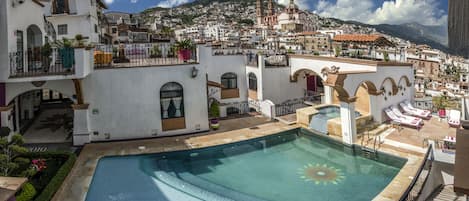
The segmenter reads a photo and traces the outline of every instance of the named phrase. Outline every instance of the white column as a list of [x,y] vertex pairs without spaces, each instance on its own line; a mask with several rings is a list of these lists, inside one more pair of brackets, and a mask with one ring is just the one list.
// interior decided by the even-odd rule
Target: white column
[[74,112],[73,133],[73,142],[74,146],[78,146],[86,144],[91,142],[91,136],[90,123],[89,116],[88,105],[73,105]]
[[370,106],[370,110],[369,110],[371,115],[372,115],[374,121],[380,123],[382,123],[382,112],[379,108],[379,100],[378,100],[381,96],[370,95],[370,103],[369,101]]
[[331,104],[333,103],[334,89],[332,87],[328,86],[324,86],[324,104]]
[[352,144],[356,142],[357,136],[356,124],[355,113],[355,107],[354,102],[350,103],[342,102],[340,104],[341,121],[342,131],[343,142],[344,142],[348,144]]

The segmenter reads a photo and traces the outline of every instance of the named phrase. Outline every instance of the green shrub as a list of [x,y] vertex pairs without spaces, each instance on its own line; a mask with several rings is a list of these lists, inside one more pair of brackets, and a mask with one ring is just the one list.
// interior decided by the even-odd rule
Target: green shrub
[[34,187],[31,183],[25,183],[22,188],[21,192],[16,196],[16,201],[28,201],[32,200],[37,193],[35,188]]
[[210,106],[210,117],[214,118],[218,118],[220,116],[220,112],[219,105],[217,101],[213,101]]
[[74,164],[76,160],[76,156],[73,154],[69,154],[68,160],[63,164],[57,172],[56,174],[45,188],[35,200],[36,201],[50,201],[56,192],[60,187],[70,171],[73,167]]

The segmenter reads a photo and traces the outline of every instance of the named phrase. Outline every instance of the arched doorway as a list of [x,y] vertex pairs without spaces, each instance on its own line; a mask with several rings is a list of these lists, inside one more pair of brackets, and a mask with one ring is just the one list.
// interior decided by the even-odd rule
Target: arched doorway
[[186,128],[185,123],[184,98],[183,87],[179,83],[173,82],[169,82],[162,86],[160,90],[160,104],[161,108],[162,130],[164,131],[177,130]]
[[40,29],[37,25],[30,25],[27,29],[27,49],[26,56],[28,67],[28,71],[32,71],[42,67],[42,62],[41,64],[42,58],[41,50],[43,43],[43,38],[42,33]]
[[35,89],[37,90],[26,91],[15,97],[15,98],[8,104],[14,106],[9,116],[10,121],[10,125],[12,125],[12,130],[23,135],[26,144],[57,144],[62,143],[71,144],[73,140],[73,123],[74,113],[72,108],[73,100],[69,97],[57,91],[46,89]]
[[305,89],[304,96],[307,99],[312,102],[316,102],[320,105],[323,94],[324,96],[325,89],[324,85],[324,81],[321,76],[317,73],[309,69],[300,69],[294,73],[292,80],[293,80],[299,83],[304,80],[306,86],[303,88]]

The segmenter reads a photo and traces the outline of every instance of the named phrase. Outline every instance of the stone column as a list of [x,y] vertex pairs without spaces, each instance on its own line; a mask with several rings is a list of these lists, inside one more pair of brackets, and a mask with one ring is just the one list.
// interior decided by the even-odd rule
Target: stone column
[[91,134],[90,125],[89,114],[88,107],[89,109],[89,104],[74,104],[76,105],[72,105],[72,107],[74,111],[73,132],[73,145],[76,146],[80,146],[91,142]]
[[328,86],[325,85],[324,88],[324,104],[331,104],[333,103],[334,89],[332,87]]
[[343,142],[344,142],[348,144],[352,144],[356,142],[357,138],[356,122],[355,115],[355,103],[353,102],[340,102],[341,125],[342,131]]
[[370,94],[370,103],[369,101],[370,107],[370,113],[372,116],[374,121],[380,123],[382,123],[382,112],[379,108],[378,106],[379,104],[379,100],[380,96]]

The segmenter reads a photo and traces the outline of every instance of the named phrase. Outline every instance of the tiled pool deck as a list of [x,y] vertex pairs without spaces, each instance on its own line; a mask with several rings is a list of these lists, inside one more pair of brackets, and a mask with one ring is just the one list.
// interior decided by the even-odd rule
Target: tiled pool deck
[[[269,135],[292,129],[298,128],[298,125],[288,125],[278,122],[270,122],[264,118],[256,117],[250,117],[248,118],[234,119],[221,122],[223,130],[198,134],[142,140],[90,144],[85,146],[77,160],[72,170],[57,193],[52,200],[57,201],[78,201],[85,200],[86,194],[99,159],[106,156],[127,155],[173,151],[212,146],[245,140]],[[379,150],[388,153],[408,159],[408,161],[395,178],[374,200],[398,200],[410,184],[419,167],[423,161],[423,153],[408,150],[387,145],[383,145]],[[144,150],[139,149],[140,146],[146,146]]]

